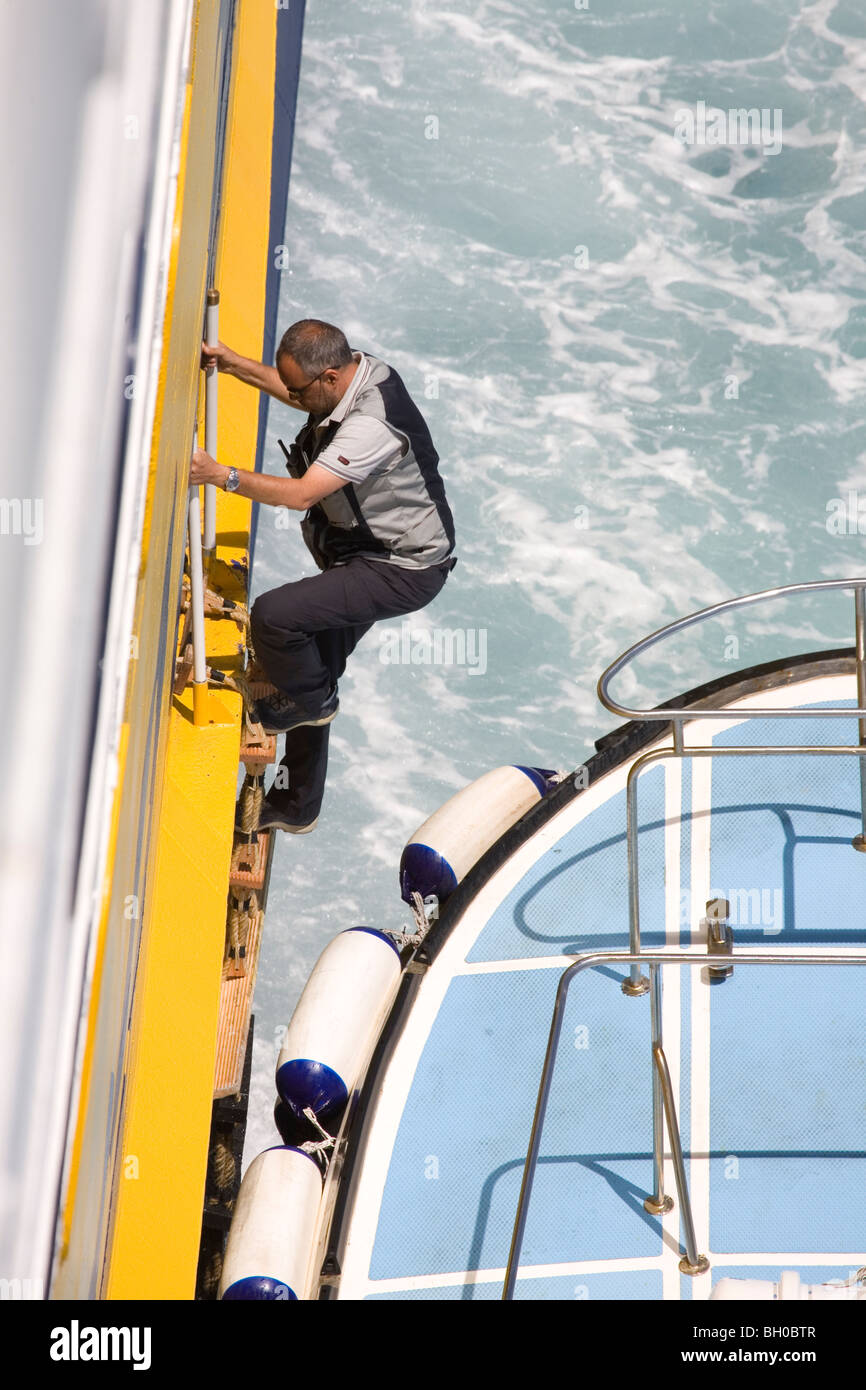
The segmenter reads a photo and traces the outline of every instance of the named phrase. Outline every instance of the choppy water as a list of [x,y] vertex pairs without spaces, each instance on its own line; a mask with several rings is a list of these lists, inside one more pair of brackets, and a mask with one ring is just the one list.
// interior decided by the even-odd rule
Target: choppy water
[[[272,1141],[274,1043],[323,944],[341,928],[363,922],[395,928],[409,919],[396,887],[400,850],[413,829],[454,791],[492,766],[513,762],[572,769],[614,721],[594,698],[600,670],[635,639],[681,615],[740,592],[862,572],[866,509],[866,277],[866,13],[861,4],[786,0],[590,0],[586,10],[569,1],[354,0],[350,7],[308,0],[280,326],[310,315],[340,324],[353,344],[390,360],[420,404],[437,445],[457,527],[459,563],[439,599],[408,621],[412,629],[463,629],[466,661],[387,663],[379,632],[401,633],[400,619],[373,629],[353,655],[342,683],[323,815],[314,835],[279,840],[256,998],[257,1043],[246,1158]],[[795,650],[850,642],[850,598],[756,612],[703,629],[642,668],[643,683],[620,686],[622,695],[663,700],[709,676]],[[261,511],[254,591],[315,571],[299,539]],[[273,403],[270,438],[295,434],[303,417]],[[731,109],[765,112],[749,144]]]

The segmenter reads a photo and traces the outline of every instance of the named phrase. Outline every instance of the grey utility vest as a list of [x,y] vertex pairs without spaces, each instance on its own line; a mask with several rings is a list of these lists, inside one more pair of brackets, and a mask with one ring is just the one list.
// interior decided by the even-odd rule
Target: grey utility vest
[[[360,411],[384,422],[406,441],[407,449],[403,457],[358,483],[349,483],[310,508],[301,524],[304,540],[321,570],[359,556],[390,562],[406,568],[420,568],[447,563],[453,569],[455,536],[453,520],[438,467],[439,459],[426,424],[398,374],[382,360],[367,356],[372,371],[345,416]],[[337,433],[341,422],[335,421],[316,438],[316,419],[310,415],[288,452],[279,440],[286,456],[288,472],[300,478]]]

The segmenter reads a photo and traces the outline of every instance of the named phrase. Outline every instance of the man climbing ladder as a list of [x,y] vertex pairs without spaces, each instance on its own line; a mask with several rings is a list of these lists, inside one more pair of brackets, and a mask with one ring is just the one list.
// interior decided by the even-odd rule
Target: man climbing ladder
[[397,373],[380,359],[352,350],[339,327],[308,318],[289,327],[278,346],[275,367],[242,357],[223,344],[203,346],[203,362],[309,414],[287,456],[288,479],[225,466],[200,449],[193,454],[190,483],[214,483],[257,502],[304,512],[302,535],[322,573],[285,584],[260,596],[252,607],[251,624],[256,657],[277,692],[256,705],[256,713],[267,732],[286,733],[285,757],[261,812],[259,827],[305,833],[316,825],[325,787],[329,726],[338,711],[338,682],[350,653],[376,620],[417,611],[437,596],[456,561],[454,525],[428,428]]

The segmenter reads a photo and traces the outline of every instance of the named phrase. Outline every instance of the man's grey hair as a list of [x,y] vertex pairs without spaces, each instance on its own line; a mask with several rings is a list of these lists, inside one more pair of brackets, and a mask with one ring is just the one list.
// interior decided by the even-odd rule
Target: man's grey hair
[[332,324],[313,319],[304,319],[288,327],[281,340],[276,355],[276,361],[285,356],[291,356],[298,366],[311,377],[315,377],[329,368],[338,368],[348,365],[354,360],[347,339],[341,330]]

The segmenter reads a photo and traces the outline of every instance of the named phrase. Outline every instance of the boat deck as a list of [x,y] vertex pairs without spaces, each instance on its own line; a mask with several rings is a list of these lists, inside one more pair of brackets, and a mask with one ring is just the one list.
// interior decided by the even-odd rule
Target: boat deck
[[[675,1197],[674,1211],[657,1218],[643,1208],[652,1188],[652,1106],[649,995],[630,999],[620,990],[627,968],[599,966],[576,977],[569,994],[523,1244],[515,1297],[534,1299],[704,1299],[722,1276],[774,1279],[794,1268],[807,1283],[848,1280],[866,1261],[866,1062],[860,969],[848,966],[736,965],[732,978],[711,981],[704,965],[662,967],[664,1044],[677,1100],[698,1248],[711,1261],[708,1272],[692,1278],[679,1272],[684,1247],[672,1164],[667,1153],[664,1190]],[[576,952],[629,949],[625,791],[629,758],[572,800],[517,849],[478,891],[434,957],[378,1085],[341,1258],[340,1298],[491,1299],[500,1298],[557,983]],[[729,899],[736,952],[866,953],[866,857],[850,845],[861,824],[857,758],[805,755],[672,760],[649,766],[639,780],[639,869],[642,946],[705,953],[707,899]],[[687,745],[857,744],[857,723],[843,718],[747,720],[686,723]],[[832,675],[749,696],[735,706],[856,707],[853,676]]]

